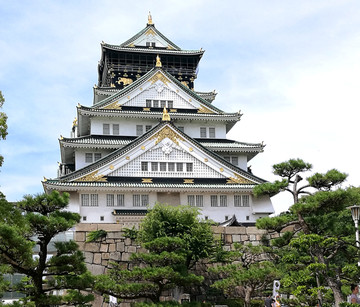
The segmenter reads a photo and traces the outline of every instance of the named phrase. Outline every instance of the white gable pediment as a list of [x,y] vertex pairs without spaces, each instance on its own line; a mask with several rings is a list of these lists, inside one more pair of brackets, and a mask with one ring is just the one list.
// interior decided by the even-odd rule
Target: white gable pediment
[[167,41],[163,38],[152,28],[148,28],[145,33],[144,33],[137,38],[133,41],[128,44],[127,47],[141,46],[146,47],[159,47],[173,49],[173,47],[169,45]]
[[171,125],[171,124],[165,125],[133,148],[119,155],[114,154],[100,165],[97,170],[93,171],[89,174],[74,180],[77,181],[91,181],[91,176],[94,181],[106,181],[105,176],[124,177],[170,177],[193,178],[228,178],[231,183],[253,183],[255,182],[236,173],[222,161],[207,154],[207,152],[196,144],[185,138]]
[[154,74],[148,77],[148,80],[133,88],[127,95],[117,99],[112,100],[102,108],[121,108],[121,106],[133,106],[146,108],[150,102],[150,107],[161,107],[161,101],[171,101],[171,106],[167,104],[165,105],[167,108],[182,109],[198,109],[202,110],[206,109],[210,112],[216,112],[208,110],[208,106],[204,106],[203,102],[187,92],[182,87],[170,80],[163,71],[157,70]]

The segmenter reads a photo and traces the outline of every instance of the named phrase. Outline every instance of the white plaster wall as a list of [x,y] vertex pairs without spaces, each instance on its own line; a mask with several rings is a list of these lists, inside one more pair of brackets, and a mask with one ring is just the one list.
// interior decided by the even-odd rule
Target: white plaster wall
[[[207,127],[205,128],[214,127],[215,129],[215,137],[218,138],[222,139],[226,138],[226,128],[225,124],[208,121],[179,121],[174,121],[174,125],[178,127],[180,126],[184,127],[184,132],[188,135],[193,138],[200,138],[200,127]],[[207,131],[207,137],[209,137],[208,134],[208,128]]]
[[89,149],[77,149],[75,152],[75,170],[81,169],[82,168],[90,164],[85,162],[85,153],[100,153],[102,154],[102,158],[112,152],[112,150],[100,149],[93,148],[93,149],[87,148]]

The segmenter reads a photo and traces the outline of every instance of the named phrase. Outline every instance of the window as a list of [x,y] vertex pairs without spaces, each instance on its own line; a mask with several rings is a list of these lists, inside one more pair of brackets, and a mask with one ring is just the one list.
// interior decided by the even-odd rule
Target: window
[[149,203],[149,197],[148,195],[144,195],[134,194],[133,197],[133,206],[136,207],[141,207],[139,206],[146,207]]
[[124,198],[124,194],[117,194],[117,206],[121,207],[125,206]]
[[242,195],[242,206],[245,207],[249,207],[250,205],[250,196],[248,195]]
[[227,195],[220,195],[220,207],[226,207],[227,205]]
[[113,124],[113,135],[119,135],[119,124]]
[[225,216],[225,221],[229,220],[228,219],[228,216]]
[[148,171],[148,162],[141,162],[141,170],[144,171]]
[[109,135],[110,133],[110,124],[103,124],[103,134],[105,135]]
[[159,106],[159,101],[157,100],[153,100],[153,106],[154,108],[158,108]]
[[156,43],[155,42],[151,42],[151,46],[154,47],[156,46]]
[[186,163],[186,171],[189,172],[193,172],[193,163]]
[[106,194],[106,206],[110,207],[114,207],[114,194]]
[[237,207],[249,207],[250,205],[250,196],[248,195],[234,195],[234,206]]
[[215,138],[215,128],[214,127],[210,127],[209,130],[209,138]]
[[147,131],[151,130],[152,126],[150,125],[146,125],[145,128],[146,133]]
[[151,100],[146,100],[146,107],[151,107]]
[[169,162],[168,165],[168,171],[170,172],[174,172],[175,170],[175,163],[173,162]]
[[188,205],[191,206],[195,206],[195,196],[193,195],[188,195]]
[[203,207],[203,195],[188,195],[188,205],[190,206]]
[[166,162],[160,162],[160,171],[162,172],[166,172]]
[[230,162],[230,156],[224,156],[224,159],[228,162]]
[[81,206],[89,206],[89,194],[81,194]]
[[167,101],[168,105],[168,108],[173,108],[173,101]]
[[104,221],[104,216],[100,216],[100,221]]
[[206,134],[207,136],[206,131],[206,127],[200,127],[200,137],[202,138],[206,138]]
[[176,163],[176,168],[177,172],[183,172],[183,163]]
[[93,161],[93,154],[91,153],[85,153],[85,163],[92,163]]
[[208,220],[208,216],[205,216],[205,220]]
[[234,156],[233,156],[231,160],[232,160],[232,164],[236,166],[238,165],[238,157]]
[[247,221],[250,220],[249,216],[246,216],[246,219]]
[[178,126],[178,129],[183,132],[184,132],[184,126]]
[[102,158],[100,157],[102,156],[101,153],[94,153],[94,161],[96,161]]
[[161,104],[161,108],[167,107],[166,106],[166,101],[165,100],[161,100],[160,102]]
[[98,206],[98,194],[90,194],[90,206]]
[[139,136],[143,134],[143,126],[141,125],[136,125],[136,135]]
[[83,221],[86,221],[87,219],[86,215],[85,217],[84,215],[82,218]]
[[218,205],[218,199],[217,195],[211,195],[210,198],[211,207],[217,207]]
[[156,162],[151,162],[151,171],[158,171],[158,163]]

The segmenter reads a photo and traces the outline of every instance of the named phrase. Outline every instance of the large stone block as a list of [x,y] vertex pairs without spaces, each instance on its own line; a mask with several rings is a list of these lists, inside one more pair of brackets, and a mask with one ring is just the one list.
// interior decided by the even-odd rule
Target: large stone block
[[129,246],[128,245],[127,250],[124,251],[131,253],[136,253],[136,246]]
[[100,252],[104,253],[108,252],[109,245],[104,243],[105,244],[101,244],[100,247]]
[[75,230],[76,231],[91,231],[98,230],[98,224],[86,223],[80,223],[76,225]]
[[110,239],[119,239],[123,237],[123,233],[121,232],[108,232],[107,234],[107,238]]
[[132,240],[130,238],[126,238],[124,241],[126,246],[128,246],[132,244]]
[[120,242],[116,243],[116,250],[120,252],[126,251],[125,250],[125,243],[123,242]]
[[121,258],[121,253],[119,252],[112,252],[114,253],[110,253],[110,260],[115,261],[119,261]]
[[101,264],[102,260],[102,254],[100,253],[95,253],[93,259],[93,263],[96,264]]
[[232,241],[235,242],[240,242],[241,241],[240,237],[241,239],[240,235],[232,235]]
[[85,262],[87,263],[91,263],[89,264],[93,263],[93,253],[91,252],[84,252]]
[[125,253],[122,253],[121,257],[121,261],[129,261],[130,259],[131,254],[129,253],[123,252]]
[[84,232],[77,232],[79,231],[75,232],[75,236],[74,237],[75,241],[80,242],[84,242],[86,239],[86,233]]
[[84,250],[88,252],[99,252],[100,250],[100,244],[98,243],[85,243]]
[[116,250],[116,245],[114,242],[113,244],[109,244],[108,247],[109,252],[115,252]]
[[237,227],[224,227],[225,229],[225,233],[228,234],[246,234],[246,227],[239,226]]
[[211,228],[214,234],[220,234],[224,233],[225,229],[225,227],[217,226],[211,226]]
[[93,275],[99,275],[104,274],[105,270],[105,267],[101,265],[92,264],[92,265],[87,266],[90,271]]
[[268,231],[261,229],[256,228],[258,227],[252,226],[248,226],[250,227],[246,227],[246,233],[249,234],[266,234],[267,232]]
[[108,232],[117,231],[119,231],[120,232],[123,226],[120,224],[110,223],[112,224],[99,224],[99,229],[102,229]]

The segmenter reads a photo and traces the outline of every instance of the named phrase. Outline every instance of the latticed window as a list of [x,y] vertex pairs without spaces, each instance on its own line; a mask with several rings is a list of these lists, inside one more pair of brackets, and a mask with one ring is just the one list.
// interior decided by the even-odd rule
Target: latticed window
[[196,206],[199,207],[203,207],[203,195],[196,195]]
[[220,195],[220,207],[226,207],[227,205],[227,195]]
[[110,207],[114,207],[115,203],[114,202],[114,194],[106,194],[106,206]]
[[177,172],[183,172],[183,163],[176,163]]
[[179,126],[177,127],[180,131],[184,132],[184,126]]
[[173,108],[173,100],[172,102],[171,100],[167,102],[168,104],[168,108]]
[[103,134],[106,135],[110,134],[110,124],[103,124]]
[[154,100],[153,102],[153,106],[154,108],[158,108],[159,106],[159,101],[158,100]]
[[206,131],[206,127],[200,127],[200,137],[202,138],[206,138],[207,136]]
[[100,159],[101,159],[102,156],[101,153],[94,153],[94,161],[96,161]]
[[161,108],[167,107],[166,106],[166,101],[165,100],[161,100]]
[[117,194],[117,206],[121,207],[125,206],[124,195],[125,194]]
[[119,128],[119,124],[113,124],[113,135],[119,135],[119,131],[120,133]]
[[193,163],[186,163],[186,171],[189,172],[193,172]]
[[144,171],[148,171],[148,162],[141,162],[141,170]]
[[209,130],[209,138],[215,138],[215,128],[214,127],[210,127]]
[[234,156],[233,158],[232,156],[232,164],[237,166],[238,164],[238,157]]
[[224,159],[228,162],[230,162],[230,156],[224,156]]
[[168,171],[170,172],[174,172],[175,170],[175,163],[173,162],[169,162],[168,165]]
[[139,194],[134,194],[133,197],[133,206],[136,207],[140,207],[140,203],[141,197]]
[[149,196],[147,195],[141,195],[141,205],[142,207],[146,207],[149,203]]
[[245,207],[249,207],[250,205],[250,196],[248,195],[242,195],[242,206]]
[[89,194],[81,194],[81,206],[89,206]]
[[151,107],[151,100],[146,100],[146,107]]
[[136,134],[137,136],[141,136],[143,133],[143,125],[136,125]]
[[234,195],[234,206],[237,207],[241,207],[241,195]]
[[149,196],[147,195],[134,194],[133,197],[133,206],[136,207],[146,207],[149,203]]
[[210,199],[211,207],[217,207],[218,205],[218,199],[217,195],[210,195]]
[[166,172],[166,162],[160,162],[160,171],[162,172]]
[[92,163],[93,161],[93,154],[91,153],[85,153],[85,162],[88,163]]
[[195,195],[188,195],[188,205],[191,206],[195,206]]
[[152,126],[150,125],[146,125],[145,128],[146,133],[147,131],[151,130]]
[[158,171],[158,163],[156,162],[151,162],[151,171]]
[[98,194],[90,194],[90,206],[98,206]]

